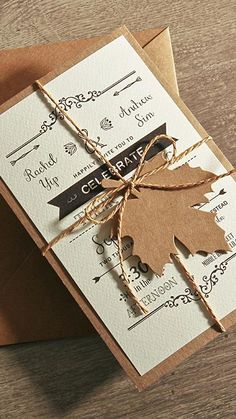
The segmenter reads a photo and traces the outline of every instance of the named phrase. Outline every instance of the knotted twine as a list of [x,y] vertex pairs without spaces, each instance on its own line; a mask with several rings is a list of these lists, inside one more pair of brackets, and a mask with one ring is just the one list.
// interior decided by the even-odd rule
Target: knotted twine
[[[116,176],[120,180],[104,179],[102,182],[105,192],[96,197],[89,203],[85,209],[85,215],[61,232],[46,245],[42,252],[44,255],[56,244],[88,221],[94,224],[101,225],[106,223],[117,215],[117,236],[118,252],[123,282],[128,294],[135,304],[145,315],[148,311],[143,303],[138,298],[130,284],[128,277],[125,270],[122,249],[122,222],[126,204],[130,195],[139,196],[138,188],[147,188],[159,190],[183,190],[195,187],[215,181],[230,175],[236,172],[236,167],[219,175],[214,175],[208,178],[191,183],[164,185],[155,184],[144,182],[146,178],[167,168],[172,164],[177,162],[202,145],[213,139],[209,136],[202,139],[181,153],[177,157],[176,142],[172,137],[166,134],[161,134],[154,137],[145,147],[137,167],[132,177],[128,179],[124,178],[117,169],[100,151],[94,143],[65,110],[60,105],[40,82],[36,80],[36,84],[40,91],[48,98],[71,125],[75,128],[80,139],[87,146],[89,146],[102,163],[105,163],[110,170],[112,175]],[[140,175],[148,152],[155,143],[164,139],[169,140],[173,147],[173,154],[169,160],[164,154],[165,161],[161,166],[157,167],[141,176]],[[178,265],[214,321],[222,332],[226,330],[213,311],[190,272],[189,273],[177,254],[171,254],[172,257]],[[114,208],[109,213],[101,219],[96,218],[110,206],[110,205]],[[116,198],[121,196],[121,200],[117,203]]]

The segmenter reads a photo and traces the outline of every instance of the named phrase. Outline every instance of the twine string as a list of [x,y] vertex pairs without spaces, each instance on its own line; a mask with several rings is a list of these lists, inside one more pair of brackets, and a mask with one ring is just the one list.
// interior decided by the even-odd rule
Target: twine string
[[78,134],[80,139],[87,145],[89,145],[94,152],[94,153],[99,159],[111,169],[112,173],[113,173],[123,181],[123,183],[127,183],[125,179],[120,173],[115,166],[113,166],[107,158],[100,151],[95,145],[92,139],[91,140],[88,136],[73,119],[54,98],[48,90],[46,90],[44,86],[37,80],[35,83],[39,89],[55,106],[71,124],[74,127]]
[[180,259],[179,255],[175,254],[171,254],[172,257],[176,262],[182,272],[186,278],[189,282],[196,293],[196,294],[201,300],[206,309],[209,313],[214,322],[218,325],[221,331],[224,333],[225,329],[222,323],[216,316],[214,312],[205,297],[200,288],[195,281],[192,275],[187,269]]
[[[196,187],[222,178],[231,175],[236,172],[236,167],[219,175],[213,175],[208,178],[191,183],[164,185],[143,182],[145,179],[167,168],[172,164],[177,162],[202,145],[213,139],[209,136],[202,139],[188,148],[177,156],[176,141],[170,136],[166,134],[161,134],[152,139],[145,147],[137,167],[133,175],[130,179],[125,179],[116,168],[100,151],[93,142],[81,129],[77,123],[72,118],[57,102],[39,81],[35,82],[41,92],[53,103],[76,130],[80,138],[85,144],[89,144],[98,158],[110,168],[112,174],[119,179],[103,179],[102,184],[106,191],[94,198],[88,205],[83,216],[61,232],[47,244],[43,250],[43,256],[54,246],[59,242],[88,221],[98,225],[102,225],[117,216],[117,236],[118,252],[123,282],[129,295],[139,309],[145,314],[148,312],[144,304],[140,301],[130,284],[125,269],[122,248],[122,223],[126,204],[129,198],[132,194],[138,197],[139,192],[137,188],[147,188],[159,190],[183,190]],[[169,160],[163,152],[164,160],[163,164],[144,174],[140,175],[146,160],[147,153],[155,143],[163,139],[167,140],[173,145],[173,154]],[[222,324],[209,305],[204,296],[191,275],[176,254],[171,255],[181,269],[185,276],[213,319],[217,324],[221,331],[225,330]],[[110,204],[112,208],[108,214],[102,218],[98,218],[107,208]],[[116,199],[120,197],[121,198],[117,203]]]

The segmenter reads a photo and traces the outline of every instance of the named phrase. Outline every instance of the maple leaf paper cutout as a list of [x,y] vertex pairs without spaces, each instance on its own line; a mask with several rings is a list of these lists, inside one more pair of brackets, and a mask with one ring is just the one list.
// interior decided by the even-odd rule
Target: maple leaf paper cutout
[[[211,182],[199,186],[182,190],[161,190],[146,188],[140,188],[139,198],[130,196],[127,202],[123,216],[122,229],[122,237],[129,236],[133,239],[133,254],[139,256],[142,261],[148,264],[151,269],[157,274],[161,275],[165,264],[172,261],[170,257],[172,253],[177,255],[178,251],[175,245],[175,237],[193,254],[200,251],[211,253],[215,251],[226,251],[231,250],[225,240],[224,231],[215,223],[215,214],[199,210],[191,207],[194,205],[209,202],[204,195],[212,191],[211,186]],[[173,170],[165,169],[144,179],[144,183],[150,183],[164,185],[190,183],[213,176],[213,173],[205,171],[200,168],[192,168],[187,164]],[[145,164],[140,174],[141,175],[159,166],[164,162],[162,155],[158,155]]]

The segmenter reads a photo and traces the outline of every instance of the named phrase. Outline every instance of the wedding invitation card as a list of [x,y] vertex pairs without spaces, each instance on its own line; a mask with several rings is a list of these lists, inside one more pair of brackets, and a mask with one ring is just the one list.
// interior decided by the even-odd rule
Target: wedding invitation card
[[[153,273],[147,264],[131,254],[133,241],[128,236],[123,242],[123,255],[128,278],[139,298],[148,310],[146,315],[140,313],[122,285],[117,240],[109,237],[111,222],[101,227],[88,222],[54,246],[47,257],[73,295],[79,303],[112,351],[139,388],[144,387],[168,369],[167,363],[173,366],[217,334],[209,328],[212,324],[202,307],[198,297],[189,286],[185,279],[173,264],[166,264],[162,277]],[[76,120],[82,129],[124,177],[129,178],[137,166],[145,146],[158,134],[168,134],[176,140],[178,154],[208,135],[182,102],[170,92],[156,69],[127,30],[123,28],[117,31],[103,43],[97,44],[97,49],[57,73],[48,75],[42,81],[64,110]],[[75,131],[66,122],[60,110],[49,103],[40,91],[29,88],[2,107],[0,126],[1,138],[1,169],[3,194],[40,247],[52,240],[61,231],[83,216],[87,204],[102,192],[101,181],[112,177],[109,168],[99,162],[90,146],[83,144]],[[182,258],[219,318],[228,316],[227,325],[235,321],[236,285],[234,274],[236,266],[236,185],[232,176],[214,182],[211,193],[207,196],[209,203],[198,203],[199,211],[215,212],[217,224],[225,231],[225,238],[231,250],[226,253],[200,254],[187,256],[183,249]],[[224,161],[205,143],[176,164],[180,166],[187,162],[193,167],[198,167],[219,174],[226,171]],[[164,140],[152,147],[149,159],[164,150],[168,155],[173,148]],[[157,225],[166,222],[164,217],[156,220]],[[163,245],[155,242],[155,252]],[[210,234],[210,227],[205,225],[206,234]],[[193,226],[192,235],[198,235]]]

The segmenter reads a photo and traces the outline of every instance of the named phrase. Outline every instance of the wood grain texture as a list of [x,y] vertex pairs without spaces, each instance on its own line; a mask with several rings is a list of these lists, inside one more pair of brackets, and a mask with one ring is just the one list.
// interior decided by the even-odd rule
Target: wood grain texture
[[[169,418],[236,418],[236,327],[232,327],[226,334],[219,337],[151,388],[139,394],[124,374],[108,350],[98,337],[22,345],[2,348],[0,352],[0,418],[31,418],[35,417],[54,418]],[[235,50],[235,33],[236,5],[235,1],[221,0],[148,1],[84,0],[33,0],[21,1],[0,1],[0,48],[8,48],[102,34],[124,23],[133,30],[170,25],[180,91],[182,97],[193,112],[233,164],[236,165],[236,145],[234,136],[236,125],[235,78],[236,63]]]

